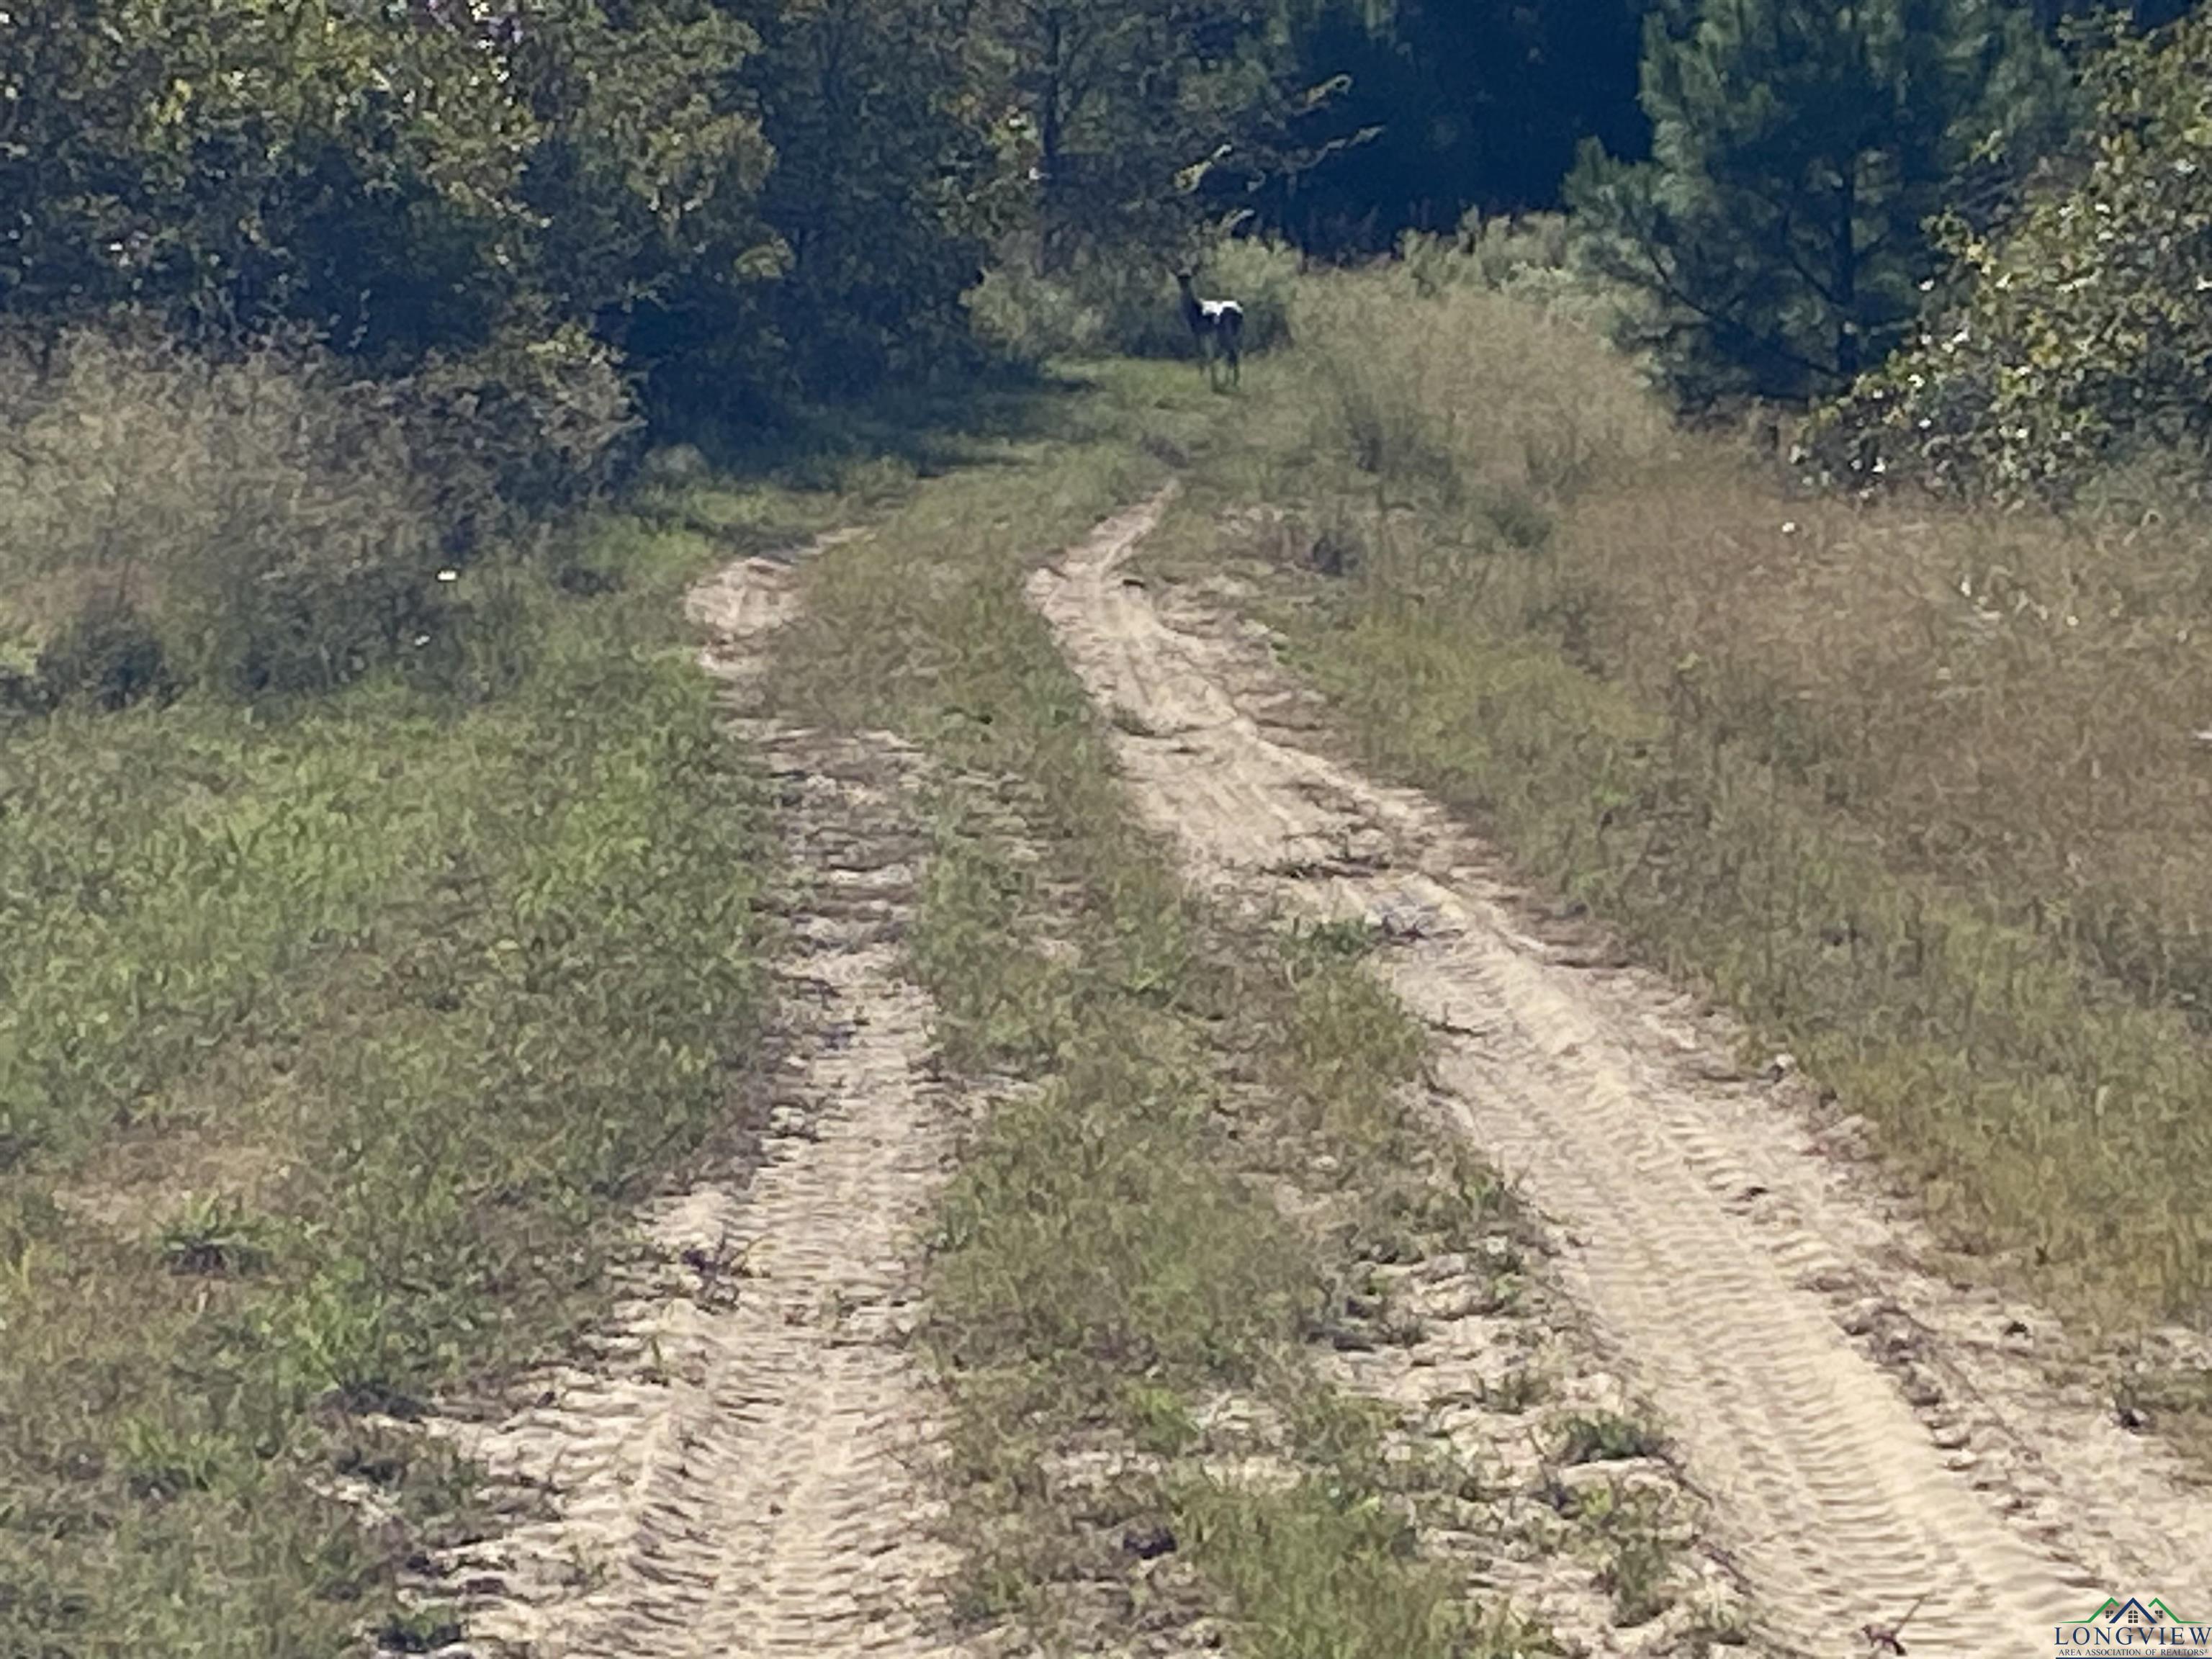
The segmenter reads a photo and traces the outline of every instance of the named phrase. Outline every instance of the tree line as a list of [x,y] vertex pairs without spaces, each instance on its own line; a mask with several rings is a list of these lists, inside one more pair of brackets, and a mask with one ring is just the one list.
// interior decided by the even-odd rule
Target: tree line
[[294,329],[382,373],[512,347],[539,361],[617,360],[663,411],[757,412],[790,392],[848,390],[959,356],[966,337],[959,300],[1005,239],[1026,232],[1048,262],[1074,263],[1100,246],[1168,246],[1206,209],[1191,168],[1217,151],[1246,167],[1296,102],[1283,14],[1235,0],[14,0],[0,21],[0,308],[18,331],[52,331],[131,311],[210,349]]
[[493,394],[555,406],[593,376],[619,375],[661,419],[763,420],[785,402],[972,364],[978,350],[963,301],[990,264],[1019,259],[1042,278],[1182,260],[1223,226],[1284,240],[1316,258],[1360,258],[1462,215],[1570,207],[1583,263],[1648,297],[1643,334],[1686,396],[1832,397],[1919,338],[1929,306],[1954,299],[1960,254],[2096,171],[2098,148],[2122,128],[2179,143],[2124,102],[2169,84],[2143,67],[2170,35],[2195,39],[2184,0],[2149,0],[2085,25],[2082,0],[12,0],[0,21],[0,318],[33,338],[131,314],[207,350],[297,333],[382,376],[472,364]]

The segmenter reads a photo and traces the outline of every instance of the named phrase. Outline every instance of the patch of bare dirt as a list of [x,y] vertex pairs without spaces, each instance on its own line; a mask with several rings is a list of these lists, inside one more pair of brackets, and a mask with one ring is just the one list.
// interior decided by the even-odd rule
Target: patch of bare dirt
[[942,1583],[953,1565],[933,1494],[933,1396],[907,1342],[918,1321],[919,1231],[951,1158],[956,1109],[930,1065],[930,1004],[902,975],[898,954],[924,845],[917,813],[921,757],[886,732],[841,737],[777,728],[757,711],[758,641],[792,614],[794,599],[784,562],[747,559],[696,590],[690,609],[711,632],[705,663],[730,685],[733,710],[780,785],[781,825],[798,884],[782,981],[781,1068],[757,1170],[699,1183],[641,1216],[642,1256],[611,1326],[580,1361],[532,1382],[522,1408],[489,1425],[441,1425],[533,1518],[446,1558],[434,1590],[464,1608],[466,1635],[456,1651],[651,1659],[654,1656],[947,1656],[957,1653]]
[[1866,1655],[1909,1608],[1903,1639],[1916,1654],[2015,1652],[2052,1624],[2084,1618],[2112,1591],[2197,1585],[2212,1555],[2212,1512],[2160,1445],[2127,1431],[2094,1399],[2055,1389],[2035,1348],[2056,1341],[2055,1321],[1923,1271],[1928,1243],[1860,1164],[1838,1158],[1781,1065],[1765,1079],[1739,1076],[1727,1023],[1588,939],[1548,938],[1485,849],[1419,793],[1376,786],[1272,714],[1291,690],[1260,645],[1206,605],[1124,580],[1121,566],[1158,517],[1165,495],[1109,521],[1033,581],[1032,594],[1096,701],[1115,713],[1117,752],[1146,817],[1179,846],[1196,880],[1247,907],[1369,921],[1382,940],[1377,970],[1435,1034],[1439,1105],[1556,1226],[1558,1279],[1634,1385],[1662,1413],[1758,1602],[1762,1632],[1797,1652]]

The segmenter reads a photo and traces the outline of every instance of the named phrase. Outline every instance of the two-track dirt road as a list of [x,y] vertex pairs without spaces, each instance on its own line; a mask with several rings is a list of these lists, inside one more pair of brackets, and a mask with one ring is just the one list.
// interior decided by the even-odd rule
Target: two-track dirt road
[[[1277,714],[1297,700],[1263,649],[1203,605],[1126,582],[1121,568],[1162,510],[1164,495],[1112,520],[1033,580],[1031,593],[1095,700],[1115,714],[1118,753],[1138,809],[1178,848],[1192,878],[1234,904],[1374,922],[1384,944],[1370,961],[1437,1036],[1432,1090],[1461,1133],[1522,1187],[1558,1232],[1562,1286],[1595,1318],[1612,1363],[1661,1412],[1778,1650],[1817,1656],[1876,1653],[1865,1632],[1923,1600],[1903,1635],[1915,1656],[2027,1653],[2116,1591],[2203,1605],[2212,1588],[2212,1503],[2189,1491],[2156,1444],[2125,1434],[2089,1399],[2058,1395],[2012,1333],[2044,1319],[1917,1272],[1911,1232],[1780,1091],[1734,1075],[1711,1023],[1664,985],[1538,939],[1478,846],[1422,796],[1370,784]],[[921,1230],[961,1112],[929,1064],[928,1003],[902,972],[899,945],[920,860],[914,751],[883,733],[837,738],[777,727],[753,708],[762,635],[791,613],[789,574],[777,562],[744,561],[693,596],[743,726],[782,784],[781,819],[795,872],[781,1083],[757,1170],[706,1181],[641,1218],[649,1261],[593,1355],[534,1384],[520,1410],[462,1436],[489,1468],[542,1499],[540,1516],[448,1559],[438,1589],[465,1609],[465,1652],[570,1656],[948,1656],[955,1653],[942,1588],[953,1559],[931,1535],[932,1389],[906,1347]]]
[[1030,592],[1094,699],[1116,714],[1118,753],[1141,811],[1179,849],[1194,877],[1234,902],[1375,922],[1389,943],[1376,960],[1396,994],[1437,1033],[1438,1081],[1463,1132],[1564,1231],[1564,1274],[1628,1372],[1666,1419],[1779,1644],[1801,1653],[1869,1653],[1868,1634],[1924,1599],[1903,1635],[1914,1655],[2019,1654],[2051,1645],[2054,1623],[2087,1617],[2112,1591],[2196,1597],[2212,1589],[2212,1502],[2186,1490],[2166,1457],[2081,1400],[2059,1399],[2001,1339],[2014,1311],[1916,1273],[1899,1250],[1905,1236],[1811,1140],[1804,1118],[1771,1092],[1737,1079],[1680,997],[1640,974],[1587,965],[1532,937],[1479,849],[1420,795],[1374,786],[1270,718],[1286,690],[1264,650],[1198,606],[1170,617],[1121,567],[1162,511],[1165,495],[1109,522],[1033,581]]

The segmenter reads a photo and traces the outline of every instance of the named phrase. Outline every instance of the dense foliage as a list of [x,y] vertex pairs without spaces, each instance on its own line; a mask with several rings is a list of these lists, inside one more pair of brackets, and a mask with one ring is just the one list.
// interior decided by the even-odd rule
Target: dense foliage
[[2065,111],[2064,82],[2057,60],[2009,0],[1859,0],[1838,7],[1792,0],[1705,0],[1692,18],[1648,22],[1642,99],[1654,126],[1653,159],[1636,165],[1589,154],[1569,186],[1599,264],[1611,276],[1646,290],[1659,303],[1655,337],[1681,388],[1692,395],[1735,388],[1790,396],[1844,385],[1909,333],[1934,256],[1924,225],[1947,204],[1991,200],[2020,165],[2045,146]]
[[0,18],[0,185],[12,211],[0,239],[0,310],[41,337],[133,307],[186,338],[220,350],[298,327],[383,375],[495,351],[509,338],[637,370],[657,408],[684,414],[758,414],[792,392],[843,392],[944,359],[966,332],[960,301],[1006,232],[1035,226],[1048,260],[1175,246],[1211,205],[1195,186],[1210,159],[1255,167],[1288,107],[1277,15],[1264,8],[1182,0],[536,0],[526,8],[492,0],[30,0]]
[[1813,450],[1836,475],[1868,481],[1878,474],[2011,496],[2067,495],[2081,477],[2142,450],[2201,449],[2212,422],[2212,133],[2203,90],[2212,81],[2212,18],[2197,16],[2155,38],[2112,33],[2089,60],[2086,85],[2095,110],[2073,164],[2001,230],[1986,234],[1954,222],[1947,238],[1956,264],[1916,343],[1815,420]]
[[[1328,258],[1395,249],[1407,232],[1449,234],[1471,206],[1492,216],[1572,202],[1581,262],[1644,291],[1662,357],[1685,393],[1832,394],[1912,336],[1938,255],[1928,227],[1947,211],[1981,235],[2064,127],[2076,100],[2051,34],[2078,0],[1579,0],[1538,8],[1512,0],[27,0],[0,16],[0,319],[39,344],[132,311],[217,354],[301,333],[374,378],[421,380],[484,435],[503,489],[543,500],[582,459],[569,409],[601,410],[619,382],[662,423],[763,422],[792,401],[962,367],[994,338],[1174,348],[1164,276],[1237,225]],[[2180,0],[2137,0],[2136,23],[2166,21]]]
[[1648,148],[1648,125],[1636,99],[1642,22],[1652,0],[1554,0],[1540,7],[1512,0],[1403,0],[1379,8],[1370,0],[1327,0],[1304,15],[1294,35],[1296,57],[1308,84],[1336,82],[1330,96],[1297,112],[1291,131],[1305,147],[1301,166],[1276,171],[1255,195],[1263,223],[1310,250],[1332,256],[1389,251],[1404,231],[1449,232],[1470,206],[1492,215],[1555,206],[1580,140],[1594,136],[1613,154],[1640,157]]

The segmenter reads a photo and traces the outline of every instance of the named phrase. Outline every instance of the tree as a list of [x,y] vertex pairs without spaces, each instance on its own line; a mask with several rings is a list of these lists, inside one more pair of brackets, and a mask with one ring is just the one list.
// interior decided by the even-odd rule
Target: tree
[[1322,156],[1316,165],[1279,177],[1263,193],[1263,219],[1313,252],[1332,255],[1388,249],[1405,229],[1445,231],[1472,206],[1494,215],[1554,207],[1581,138],[1595,136],[1615,155],[1643,155],[1649,133],[1635,100],[1642,21],[1651,0],[1401,0],[1382,9],[1353,0],[1328,0],[1303,18],[1292,34],[1297,62],[1309,82],[1341,75],[1344,90],[1295,124],[1293,131]]
[[2085,88],[2094,110],[2075,152],[2014,219],[1990,233],[1960,222],[1948,227],[1944,243],[1955,259],[1911,348],[1814,418],[1808,438],[1816,456],[1843,479],[1913,479],[1966,492],[2063,499],[2102,465],[2139,449],[2212,444],[2212,130],[2205,112],[2205,88],[2212,83],[2212,16],[2196,16],[2148,39],[2108,26],[2087,62]]
[[988,92],[975,9],[961,0],[779,0],[756,9],[765,49],[750,79],[777,161],[767,185],[763,210],[790,252],[788,275],[774,296],[775,325],[811,385],[859,390],[893,373],[944,360],[966,333],[960,296],[980,279],[991,240],[1020,208],[989,129],[1005,110]]
[[507,99],[473,16],[443,15],[432,0],[417,8],[343,5],[307,0],[21,0],[0,21],[0,193],[9,220],[0,235],[0,306],[44,327],[96,316],[120,303],[151,307],[196,337],[224,337],[300,319],[368,350],[417,351],[434,341],[483,339],[513,295],[526,225],[512,189],[532,137],[527,117]]
[[534,0],[507,49],[514,88],[529,109],[538,132],[520,191],[536,228],[531,252],[533,289],[548,315],[586,325],[643,380],[649,404],[667,408],[670,380],[694,376],[726,392],[769,377],[774,352],[764,343],[766,293],[786,267],[787,252],[764,217],[760,199],[775,160],[744,76],[758,64],[762,41],[747,22],[708,0]]
[[1659,308],[1654,337],[1682,391],[1693,398],[1740,387],[1786,397],[1837,388],[1887,355],[1909,331],[1936,257],[1925,226],[1937,211],[1960,204],[1984,213],[2061,127],[2066,99],[2062,68],[2023,11],[2001,0],[1699,0],[1694,12],[1647,21],[1641,99],[1653,127],[1652,160],[1630,165],[1588,149],[1568,186],[1595,259],[1607,274],[1648,291]]
[[2195,0],[2031,0],[2032,9],[2039,25],[2051,31],[2059,30],[2069,21],[2118,11],[2139,29],[2157,29],[2179,19],[2189,11]]
[[1254,143],[1288,106],[1278,75],[1283,33],[1271,9],[1243,0],[993,0],[994,52],[1023,135],[1034,182],[1038,263],[1046,273],[1064,270],[1091,253],[1170,251],[1213,200],[1201,192],[1206,174],[1218,167],[1237,171],[1241,149]]

